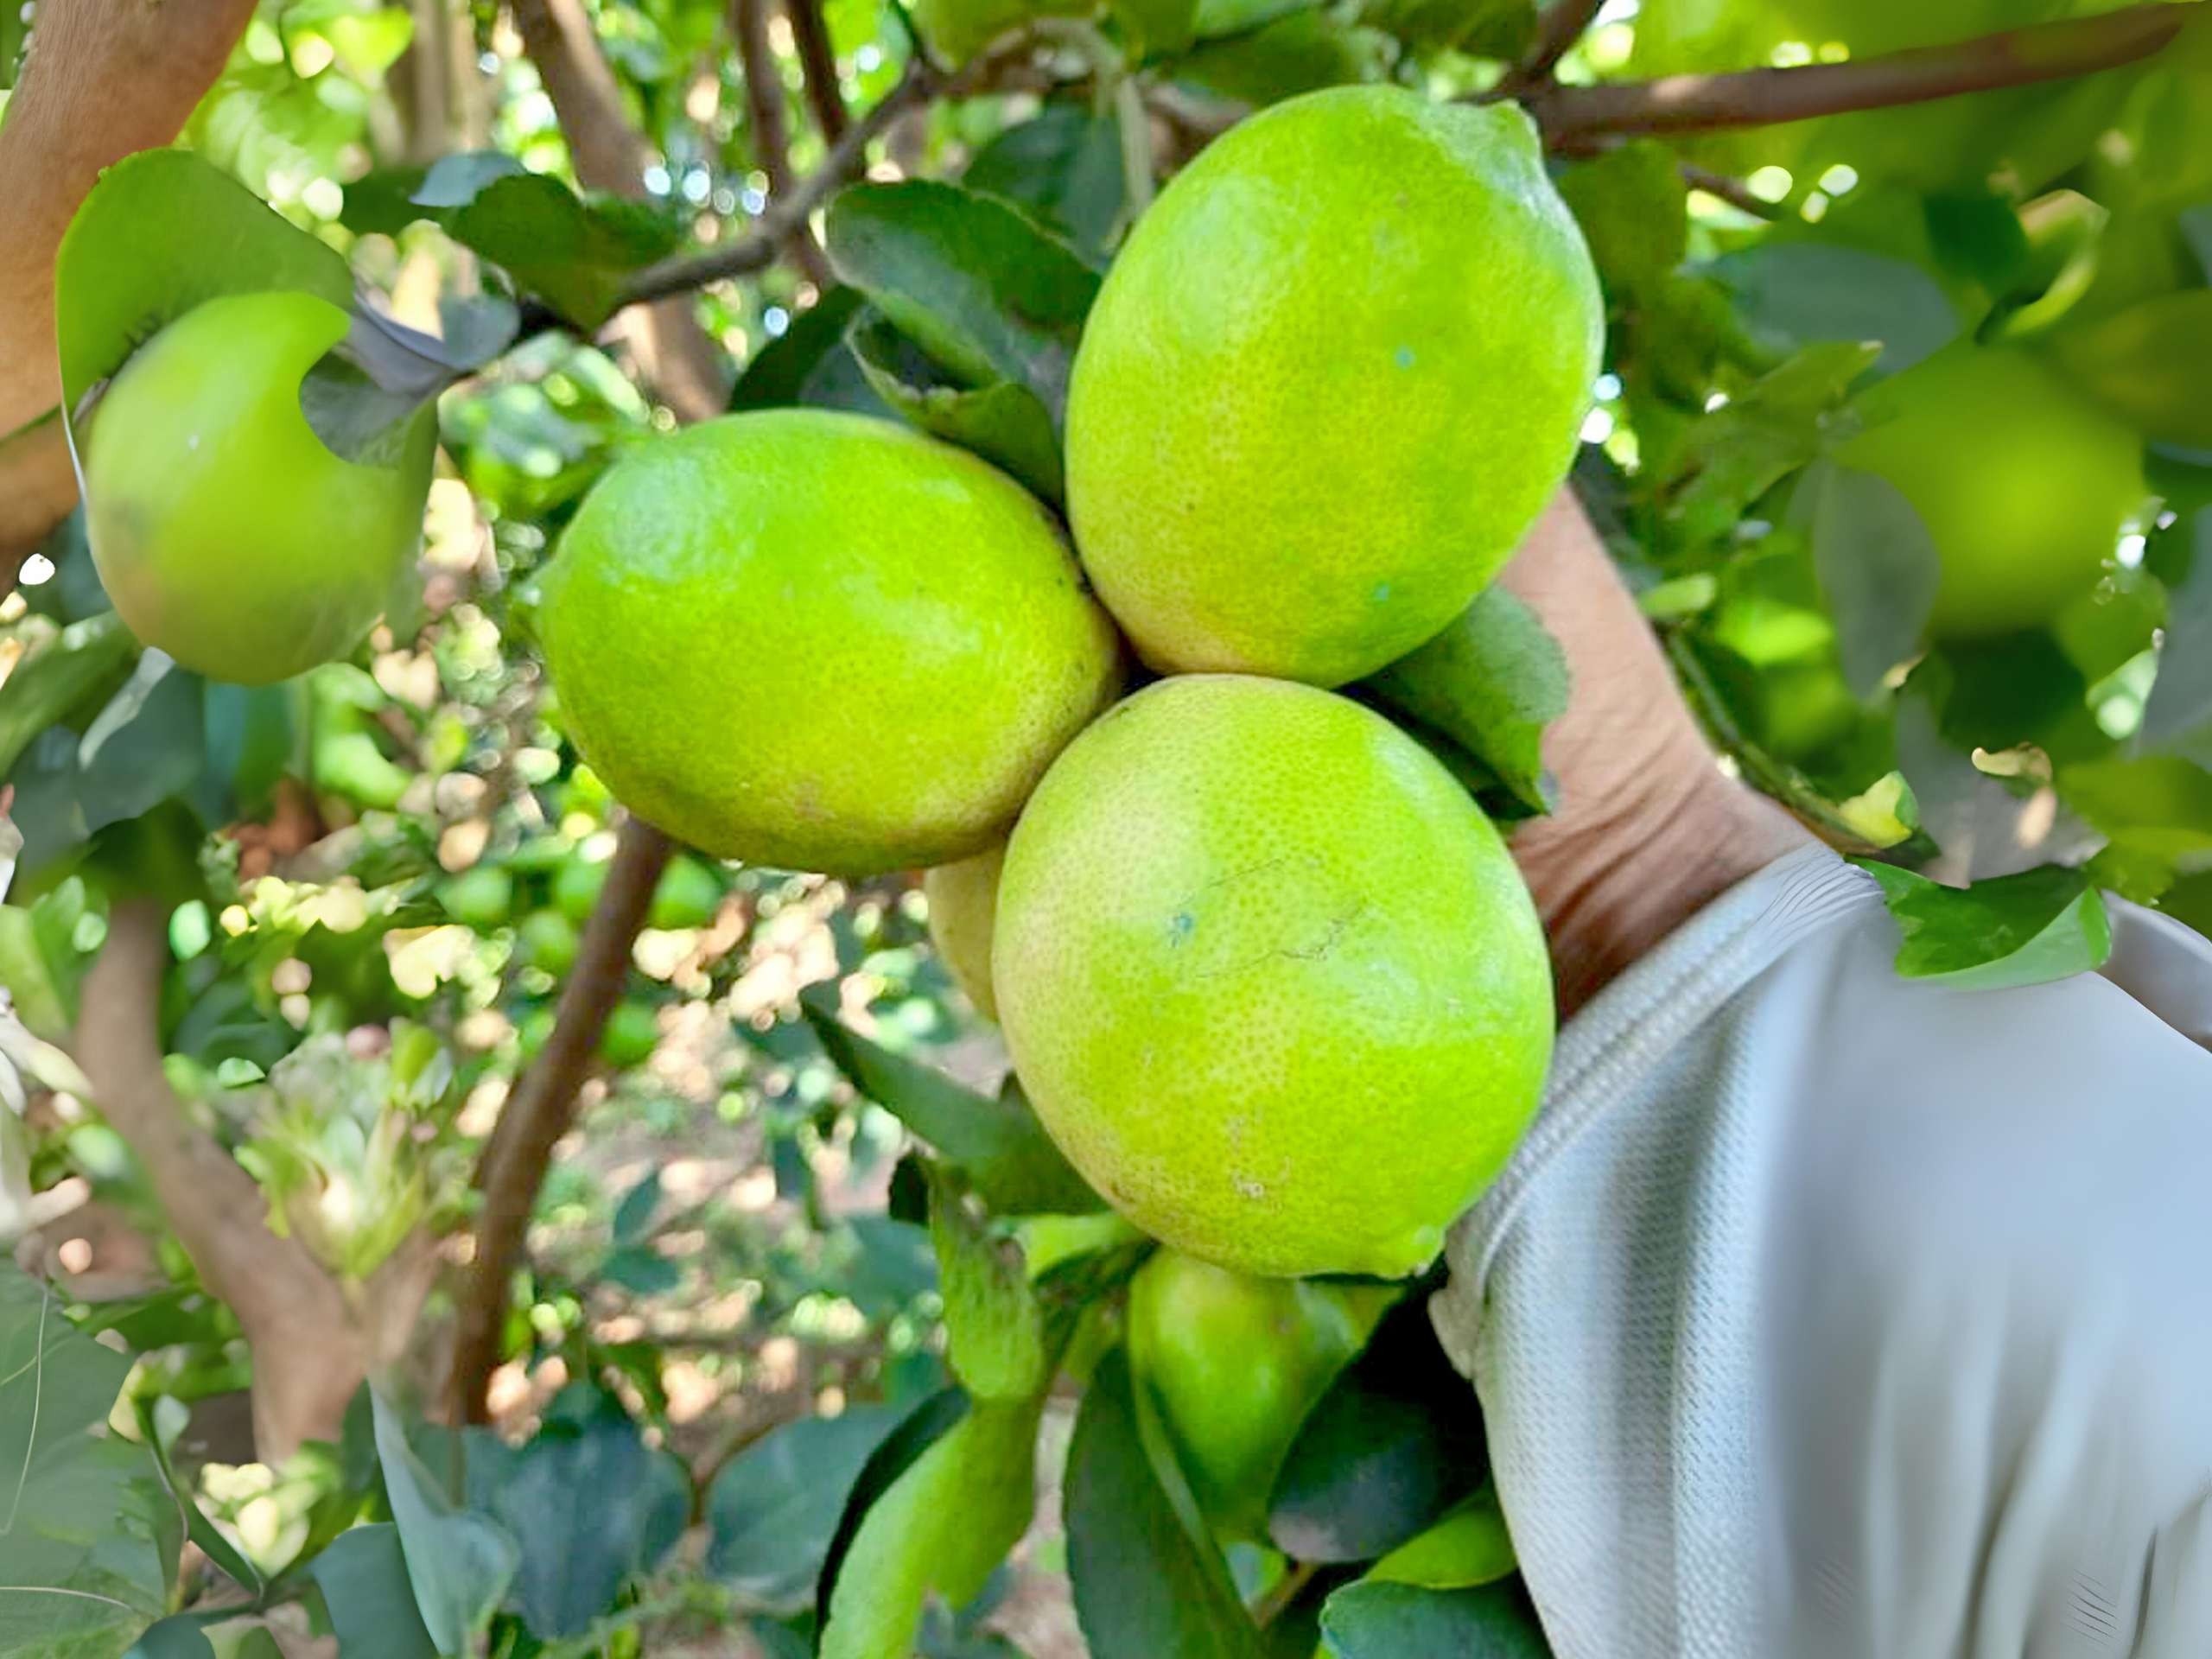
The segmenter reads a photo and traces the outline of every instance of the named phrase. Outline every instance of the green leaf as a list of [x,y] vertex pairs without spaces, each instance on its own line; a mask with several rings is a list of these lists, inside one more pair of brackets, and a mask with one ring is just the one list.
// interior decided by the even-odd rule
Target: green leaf
[[1560,194],[1578,219],[1607,291],[1616,296],[1641,294],[1672,272],[1685,258],[1688,247],[1688,191],[1675,152],[1656,141],[1637,139],[1567,169],[1559,181]]
[[6,696],[0,698],[0,776],[5,776],[39,733],[57,723],[69,721],[87,710],[93,698],[110,696],[137,648],[136,641],[113,612],[70,624],[51,641],[22,660],[6,681]]
[[1509,589],[1493,584],[1436,638],[1363,683],[1379,700],[1426,723],[1481,760],[1516,798],[1537,813],[1551,810],[1551,791],[1540,753],[1542,729],[1567,710],[1570,677],[1564,652],[1532,609]]
[[933,1161],[921,1165],[929,1195],[929,1230],[938,1260],[950,1365],[971,1395],[979,1400],[1022,1400],[1038,1394],[1050,1381],[1054,1359],[1046,1338],[1044,1311],[1031,1286],[1021,1246],[1012,1239],[994,1236],[986,1221],[969,1209],[963,1185]]
[[871,313],[857,320],[847,342],[869,385],[886,404],[918,429],[976,453],[1056,505],[1064,499],[1065,487],[1059,442],[1050,412],[1027,386],[1005,379],[973,390],[941,384],[934,365],[885,319]]
[[1752,505],[1784,478],[1816,457],[1824,443],[1827,423],[1878,352],[1869,343],[1834,342],[1810,345],[1758,380],[1733,401],[1696,419],[1671,457],[1670,474],[1683,480],[1662,504],[1662,528],[1675,543],[1704,547],[1732,537]]
[[1123,212],[1127,195],[1120,124],[1113,116],[1098,114],[1081,102],[1049,104],[1031,119],[1003,130],[975,155],[961,181],[969,189],[1002,198],[1017,205],[1090,260],[1102,258]]
[[899,1412],[887,1406],[855,1406],[836,1417],[804,1419],[775,1430],[721,1468],[708,1491],[705,1511],[710,1535],[706,1559],[706,1571],[756,1608],[770,1613],[793,1614],[814,1605],[823,1566],[849,1493],[871,1455],[901,1420]]
[[1175,79],[1236,102],[1262,106],[1324,87],[1371,80],[1382,73],[1391,48],[1389,38],[1378,29],[1353,25],[1323,10],[1301,9],[1275,18],[1247,33],[1205,41],[1172,65]]
[[65,411],[73,413],[88,389],[115,372],[132,350],[166,324],[207,299],[225,295],[285,289],[311,292],[343,308],[351,308],[354,295],[350,270],[340,253],[293,226],[206,160],[181,149],[156,149],[131,155],[105,172],[83,202],[60,245],[55,264],[56,335]]
[[830,1059],[861,1093],[893,1113],[965,1174],[992,1210],[1001,1213],[1087,1213],[1106,1207],[1052,1142],[1025,1100],[1013,1088],[995,1099],[974,1093],[938,1072],[850,1032],[837,1017],[835,996],[817,986],[801,995],[801,1007]]
[[132,1362],[79,1333],[42,1285],[0,1256],[0,1652],[37,1659],[112,1659],[130,1648],[137,1633],[164,1614],[184,1532],[177,1511],[145,1449],[101,1432]]
[[1068,375],[1082,322],[1097,290],[1099,276],[1070,249],[1006,202],[944,183],[914,180],[850,187],[832,201],[825,224],[828,251],[842,278],[863,291],[881,312],[962,383],[978,387],[1008,379],[1029,388],[1058,422],[1064,411]]
[[888,413],[863,378],[846,341],[848,327],[867,304],[866,296],[850,287],[834,287],[821,296],[814,306],[796,315],[784,334],[769,341],[745,366],[731,392],[731,411],[801,404],[854,409],[856,412]]
[[663,1188],[660,1171],[657,1166],[635,1184],[619,1203],[612,1222],[613,1240],[618,1246],[636,1245],[649,1236],[662,1200]]
[[1807,530],[1815,565],[1835,626],[1835,645],[1846,680],[1861,702],[1872,701],[1892,669],[1913,658],[1920,646],[1942,574],[1938,555],[1924,522],[1909,500],[1885,478],[1823,460],[1807,470],[1792,502],[1793,517]]
[[1424,50],[1457,49],[1478,57],[1508,60],[1519,59],[1533,40],[1537,14],[1535,0],[1365,0],[1359,11],[1360,21]]
[[674,222],[645,205],[610,198],[582,199],[557,179],[523,171],[514,158],[496,151],[442,156],[430,169],[412,200],[456,239],[505,270],[521,289],[537,295],[572,323],[593,329],[612,315],[629,273],[671,252],[680,238]]
[[205,731],[202,695],[206,682],[157,652],[143,654],[133,673],[85,730],[77,751],[76,797],[86,832],[136,817],[188,789],[200,772]]
[[2139,733],[2143,743],[2153,747],[2167,746],[2212,728],[2212,508],[2197,511],[2188,525],[2192,548],[2184,575],[2168,584],[2168,608],[2155,681],[2143,713]]
[[691,1484],[683,1465],[666,1452],[650,1448],[620,1406],[590,1389],[591,1405],[579,1419],[552,1413],[540,1432],[520,1449],[511,1449],[486,1433],[471,1434],[467,1462],[470,1508],[493,1517],[518,1543],[520,1554],[509,1597],[531,1635],[546,1643],[585,1634],[598,1617],[612,1609],[626,1582],[652,1567],[682,1532],[690,1510]]
[[344,1533],[314,1559],[307,1568],[322,1593],[342,1659],[438,1659],[439,1649],[423,1624],[410,1583],[397,1527],[390,1522],[357,1527]]
[[2212,771],[2181,755],[2156,754],[2131,758],[2121,757],[2062,767],[2056,779],[2060,798],[2068,806],[2117,844],[2194,869],[2212,861]]
[[2111,927],[2101,895],[2081,871],[2050,865],[1955,889],[1897,867],[1859,861],[1880,886],[1902,936],[1895,969],[1903,977],[1936,981],[1959,990],[1981,990],[2044,983],[2097,969],[2111,953]]
[[1309,1414],[1283,1463],[1270,1506],[1269,1532],[1276,1545],[1297,1560],[1334,1563],[1373,1560],[1417,1536],[1475,1487],[1484,1471],[1484,1448],[1471,1387],[1450,1366],[1429,1324],[1424,1298],[1414,1297],[1391,1309],[1369,1344]]
[[[818,1644],[820,1659],[900,1659],[910,1651],[926,1604],[934,1594],[956,1609],[974,1599],[1028,1525],[1034,1510],[1034,1447],[1042,1399],[1009,1403],[975,1402],[858,1512],[843,1548],[838,1548]],[[864,1478],[853,1500],[860,1504],[868,1483]]]
[[1477,1491],[1425,1531],[1379,1560],[1366,1575],[1369,1580],[1408,1584],[1432,1589],[1471,1588],[1508,1577],[1516,1568],[1516,1558],[1494,1485],[1486,1481]]
[[2087,323],[2069,322],[2049,337],[2050,355],[2081,389],[2119,419],[2154,440],[2199,449],[2212,449],[2212,398],[2205,391],[2212,381],[2212,289],[2199,289],[2154,297]]
[[1709,268],[1732,292],[1745,323],[1781,351],[1821,342],[1880,342],[1881,350],[1872,366],[1878,376],[1895,375],[1959,336],[1963,323],[1951,301],[1934,277],[1916,264],[1853,247],[1811,241],[1770,241],[1722,257]]
[[1255,1659],[1262,1650],[1259,1634],[1238,1597],[1156,1422],[1147,1433],[1147,1412],[1118,1349],[1100,1362],[1080,1408],[1068,1455],[1064,1497],[1070,1576],[1078,1621],[1092,1659]]
[[1453,1659],[1548,1659],[1551,1652],[1532,1607],[1517,1583],[1471,1589],[1433,1590],[1413,1586],[1363,1580],[1335,1592],[1323,1609],[1321,1623],[1330,1659],[1410,1659],[1410,1656],[1452,1656]]
[[145,1630],[130,1649],[127,1659],[215,1659],[215,1651],[197,1618],[178,1616],[162,1619]]
[[373,1395],[374,1433],[387,1497],[397,1528],[416,1606],[439,1652],[454,1656],[466,1652],[474,1634],[498,1605],[516,1573],[520,1557],[514,1538],[491,1520],[459,1510],[410,1447],[397,1411],[379,1394]]

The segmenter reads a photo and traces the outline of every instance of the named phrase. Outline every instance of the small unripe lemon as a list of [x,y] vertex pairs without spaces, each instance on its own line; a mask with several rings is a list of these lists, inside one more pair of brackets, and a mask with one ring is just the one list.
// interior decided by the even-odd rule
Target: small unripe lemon
[[2139,436],[2078,394],[2056,372],[2020,348],[1961,342],[1874,387],[1859,403],[1866,426],[1837,452],[1843,463],[1884,477],[1909,500],[1924,522],[1942,566],[1929,629],[1938,639],[1985,636],[2036,626],[2094,582],[2114,551],[2124,520],[2141,505],[2145,494]]
[[1128,1337],[1133,1372],[1153,1389],[1193,1493],[1210,1522],[1231,1535],[1263,1539],[1267,1506],[1281,1465],[1307,1414],[1344,1365],[1359,1352],[1397,1287],[1257,1278],[1222,1269],[1172,1250],[1160,1250],[1140,1269],[1130,1284]]
[[1406,1274],[1434,1257],[1446,1227],[1497,1171],[1534,1111],[1548,1058],[1553,1016],[1548,958],[1533,905],[1496,830],[1432,754],[1377,714],[1344,697],[1288,682],[1204,675],[1161,681],[1119,704],[1072,743],[1040,784],[1013,834],[999,890],[993,969],[1001,1019],[1020,1080],[1048,1131],[1094,1186],[1136,1224],[1182,1251],[1249,1273]]
[[218,679],[251,684],[281,680],[349,652],[373,622],[419,539],[435,439],[432,422],[421,422],[401,466],[362,465],[335,454],[308,424],[300,400],[306,373],[348,330],[345,311],[304,291],[228,295],[205,302],[169,323],[125,361],[94,407],[80,438],[88,538],[104,587],[132,633],[191,669]]

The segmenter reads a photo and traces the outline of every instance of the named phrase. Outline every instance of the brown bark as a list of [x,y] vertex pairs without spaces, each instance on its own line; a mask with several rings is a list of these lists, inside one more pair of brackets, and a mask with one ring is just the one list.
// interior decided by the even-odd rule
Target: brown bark
[[483,1198],[476,1226],[474,1258],[459,1300],[451,1377],[451,1409],[457,1421],[486,1421],[486,1387],[500,1360],[512,1279],[524,1255],[528,1224],[556,1146],[575,1122],[578,1091],[591,1066],[607,1019],[621,995],[634,941],[673,847],[665,836],[640,819],[627,820],[597,901],[584,930],[576,963],[558,999],[553,1032],[511,1096],[480,1160],[475,1181]]
[[[636,199],[645,195],[645,173],[654,155],[624,110],[619,88],[579,0],[512,0],[514,19],[568,141],[578,179],[586,188]],[[721,411],[728,398],[725,356],[699,323],[689,297],[666,296],[625,324],[643,377],[681,417],[694,421]]]
[[[769,181],[768,200],[772,203],[790,194],[796,182],[789,155],[790,137],[785,94],[769,35],[769,0],[730,0],[730,24],[743,72],[749,130],[756,156]],[[827,287],[834,279],[827,257],[803,220],[790,229],[785,242],[786,253],[817,287]]]
[[253,10],[253,0],[164,0],[159,4],[117,4],[111,0],[41,0],[22,73],[0,134],[0,594],[10,589],[21,563],[74,504],[77,486],[58,424],[18,432],[57,406],[61,394],[54,344],[53,264],[59,239],[101,170],[134,151],[169,143],[223,66]]
[[1700,131],[1773,124],[1815,117],[1925,102],[1967,93],[2073,78],[2139,61],[2159,51],[2212,5],[2212,0],[2151,3],[2085,18],[2040,24],[1952,43],[1847,61],[1583,86],[1548,86],[1528,94],[1525,100],[1553,148],[1569,148],[1596,135]]
[[842,95],[836,61],[820,0],[785,0],[785,9],[803,73],[808,105],[825,144],[833,145],[842,137],[850,121]]
[[168,953],[165,913],[150,900],[126,899],[113,906],[105,947],[83,982],[74,1052],[105,1118],[137,1155],[168,1221],[208,1288],[237,1314],[253,1356],[253,1413],[257,1452],[264,1461],[279,1462],[307,1439],[336,1439],[348,1402],[370,1369],[395,1357],[413,1323],[435,1267],[435,1244],[425,1236],[409,1241],[353,1298],[294,1239],[277,1236],[266,1225],[267,1201],[255,1181],[189,1115],[166,1081],[155,1020]]

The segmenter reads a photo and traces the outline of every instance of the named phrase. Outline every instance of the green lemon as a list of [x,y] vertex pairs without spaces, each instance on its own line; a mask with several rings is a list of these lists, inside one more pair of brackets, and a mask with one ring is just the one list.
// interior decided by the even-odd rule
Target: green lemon
[[960,989],[983,1016],[995,1020],[997,1013],[989,971],[998,883],[1005,856],[1002,844],[965,860],[932,868],[924,876],[930,933],[939,957]]
[[103,583],[121,617],[141,640],[210,677],[255,685],[281,680],[350,652],[372,623],[419,538],[435,440],[434,422],[418,422],[401,466],[357,465],[334,454],[308,425],[300,403],[305,374],[348,330],[346,313],[313,294],[269,291],[209,299],[168,324],[127,360],[102,396],[79,439],[88,539]]
[[1116,706],[1067,748],[1033,797],[1011,839],[1000,887],[992,968],[1001,1021],[1021,1082],[1047,1129],[1078,1168],[1130,1220],[1179,1250],[1245,1272],[1281,1275],[1347,1271],[1398,1277],[1428,1263],[1450,1223],[1495,1174],[1535,1109],[1554,1026],[1549,966],[1535,909],[1497,832],[1434,758],[1382,717],[1348,699],[1289,682],[1204,675],[1161,681]]
[[606,880],[609,859],[588,859],[579,850],[571,850],[556,870],[550,892],[556,907],[567,919],[580,925],[588,919]]
[[1337,685],[1402,656],[1449,623],[1505,561],[1567,472],[1599,361],[1603,317],[1597,281],[1578,228],[1548,180],[1533,125],[1514,107],[1438,104],[1403,89],[1367,86],[1325,90],[1278,105],[1217,140],[1166,189],[1130,234],[1089,317],[1072,373],[1067,422],[1067,475],[1075,541],[1102,597],[1148,662],[1165,670],[1244,671]]
[[611,1065],[620,1068],[639,1065],[651,1057],[658,1047],[661,1034],[657,1011],[652,1005],[626,998],[612,1010],[598,1045],[600,1056]]
[[679,853],[671,859],[658,882],[648,913],[647,925],[657,929],[689,929],[706,926],[718,912],[725,886],[717,872],[695,857]]
[[481,931],[503,925],[512,918],[515,887],[512,873],[500,866],[480,863],[438,882],[435,893],[439,903],[455,921]]
[[531,912],[517,928],[515,958],[521,965],[538,969],[557,978],[564,977],[575,964],[582,939],[576,925],[558,910],[548,908]]
[[1201,1510],[1217,1529],[1235,1536],[1263,1538],[1267,1507],[1281,1465],[1306,1416],[1344,1365],[1360,1351],[1397,1288],[1257,1278],[1221,1268],[1171,1250],[1160,1250],[1130,1282],[1127,1336],[1134,1374],[1151,1387]]
[[1942,567],[1929,628],[1938,639],[1985,636],[2035,627],[2094,582],[2115,549],[2123,522],[2142,505],[2145,493],[2139,437],[2071,389],[2054,371],[2021,348],[1960,342],[1872,389],[1858,401],[1865,429],[1837,451],[1843,463],[1884,477],[1910,501],[1927,526]]
[[714,855],[781,868],[862,874],[967,856],[1001,836],[1045,766],[1113,693],[1118,641],[1044,507],[976,457],[881,420],[816,410],[777,409],[710,420],[643,448],[610,471],[582,504],[544,578],[537,626],[569,728],[590,765],[632,809],[680,840]]

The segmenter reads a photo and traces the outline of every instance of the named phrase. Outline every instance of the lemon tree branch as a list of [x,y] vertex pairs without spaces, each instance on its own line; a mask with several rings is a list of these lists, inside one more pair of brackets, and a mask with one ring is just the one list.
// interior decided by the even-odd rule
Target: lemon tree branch
[[804,76],[805,93],[810,111],[825,143],[835,145],[849,125],[849,115],[842,95],[836,58],[819,0],[787,0],[786,10]]
[[2033,25],[1965,41],[1853,60],[1582,86],[1551,85],[1528,92],[1525,100],[1553,149],[1569,148],[1596,135],[1694,132],[1772,124],[1828,115],[1926,102],[1967,93],[2074,78],[2136,62],[2155,54],[2206,12],[2212,0],[2188,0],[2183,3],[2150,3],[2086,18]]
[[[729,22],[742,69],[749,130],[756,156],[768,180],[768,200],[772,203],[787,195],[797,182],[791,161],[785,89],[778,68],[769,32],[769,0],[730,0]],[[794,264],[817,286],[827,287],[834,279],[824,252],[803,219],[791,227],[785,246]]]
[[486,1386],[499,1362],[513,1272],[524,1257],[529,1221],[555,1147],[574,1122],[579,1092],[624,984],[633,944],[673,846],[663,833],[633,817],[624,823],[603,887],[583,931],[576,963],[559,996],[553,1030],[532,1065],[518,1083],[480,1160],[474,1183],[481,1195],[474,1258],[460,1296],[450,1382],[451,1408],[458,1421],[485,1421]]

